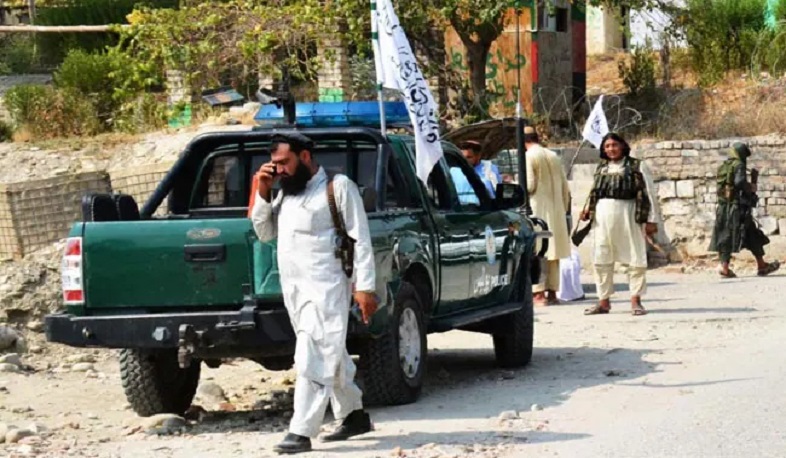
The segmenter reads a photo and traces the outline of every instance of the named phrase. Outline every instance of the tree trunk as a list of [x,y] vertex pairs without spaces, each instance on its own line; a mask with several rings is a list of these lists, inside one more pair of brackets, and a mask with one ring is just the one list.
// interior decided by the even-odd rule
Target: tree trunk
[[486,83],[486,65],[490,49],[490,46],[483,43],[464,42],[467,52],[467,61],[470,73],[470,81],[473,97],[474,111],[479,110],[483,115],[487,116],[487,111],[488,105]]

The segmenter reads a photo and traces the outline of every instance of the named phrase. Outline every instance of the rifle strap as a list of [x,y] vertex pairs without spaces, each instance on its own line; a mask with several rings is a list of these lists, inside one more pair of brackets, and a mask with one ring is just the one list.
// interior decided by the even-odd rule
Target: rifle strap
[[348,278],[352,278],[354,270],[354,242],[346,231],[346,227],[338,209],[335,197],[333,177],[328,175],[327,188],[327,194],[328,202],[334,227],[338,238],[338,242],[336,248],[336,257],[341,260],[342,268]]

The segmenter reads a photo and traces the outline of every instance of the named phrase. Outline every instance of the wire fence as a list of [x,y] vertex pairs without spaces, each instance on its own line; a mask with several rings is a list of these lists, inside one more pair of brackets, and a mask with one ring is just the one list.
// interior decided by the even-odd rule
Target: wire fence
[[81,197],[88,192],[110,192],[111,188],[108,174],[104,172],[90,172],[28,182],[0,185],[0,257],[5,259],[22,257],[29,252],[65,237],[72,223],[81,219]]
[[[151,195],[161,181],[171,168],[174,163],[168,162],[113,171],[109,172],[111,179],[111,187],[113,191],[130,195],[135,199],[140,208]],[[160,216],[168,213],[168,209],[166,200],[155,211],[154,215]]]
[[[0,260],[18,259],[39,248],[46,246],[67,236],[71,226],[82,219],[81,200],[85,194],[119,192],[131,195],[141,206],[152,193],[171,167],[172,163],[163,163],[147,166],[118,170],[111,172],[93,172],[63,176],[40,180],[0,185]],[[165,202],[156,210],[155,215],[165,215],[168,210]]]

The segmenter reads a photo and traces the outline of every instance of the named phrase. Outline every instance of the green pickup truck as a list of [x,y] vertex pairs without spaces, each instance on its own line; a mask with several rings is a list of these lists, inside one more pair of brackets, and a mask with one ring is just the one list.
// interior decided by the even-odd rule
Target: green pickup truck
[[[193,140],[141,209],[128,194],[94,194],[83,199],[83,221],[72,225],[61,266],[65,311],[45,317],[47,340],[77,347],[119,348],[122,382],[131,407],[142,416],[166,412],[181,413],[190,406],[199,380],[201,363],[217,368],[225,358],[249,358],[274,371],[292,367],[295,337],[282,300],[276,264],[276,244],[259,242],[246,213],[253,173],[269,159],[268,145],[273,134],[288,130],[271,128],[242,132],[203,134]],[[539,258],[546,249],[548,234],[545,225],[519,211],[525,197],[519,185],[499,184],[495,199],[490,198],[482,183],[454,145],[444,142],[445,156],[434,169],[426,187],[415,176],[413,137],[402,135],[381,136],[380,130],[362,127],[296,128],[316,141],[315,158],[329,172],[344,173],[358,184],[368,214],[375,257],[380,308],[367,326],[352,315],[348,340],[349,353],[359,355],[359,380],[368,404],[387,405],[415,402],[420,392],[426,370],[427,334],[459,329],[493,335],[496,359],[502,367],[521,367],[530,361],[533,347],[532,281],[539,276]],[[474,191],[471,196],[457,196],[455,179],[466,179]],[[167,212],[157,212],[166,199]]]

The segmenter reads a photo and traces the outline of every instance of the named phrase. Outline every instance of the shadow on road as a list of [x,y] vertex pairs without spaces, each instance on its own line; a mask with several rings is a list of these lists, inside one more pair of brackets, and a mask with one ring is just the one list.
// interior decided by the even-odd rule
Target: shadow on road
[[[494,428],[499,426],[497,419],[502,411],[521,411],[521,418],[527,420],[532,404],[546,408],[564,403],[577,390],[607,384],[633,380],[656,371],[654,364],[644,361],[645,350],[567,347],[563,348],[536,348],[530,365],[523,369],[507,370],[496,367],[493,349],[453,349],[447,350],[429,349],[428,372],[420,400],[412,405],[370,408],[374,422],[381,426],[378,431],[390,436],[390,440],[374,436],[373,441],[382,449],[390,449],[398,446],[407,447],[435,442],[438,434],[440,443],[472,443],[473,434],[487,438],[498,433]],[[289,422],[285,412],[292,410],[291,397],[271,405],[261,403],[259,409],[231,412],[207,412],[199,423],[189,429],[189,434],[198,435],[226,432],[283,432]],[[445,426],[448,430],[441,433],[419,432],[396,436],[396,424],[403,421],[446,420]],[[586,436],[579,434],[559,434],[534,430],[519,431],[526,442],[548,442],[580,439]],[[471,432],[462,431],[452,422],[470,420],[481,429]],[[492,443],[499,444],[511,438],[495,437]]]
[[332,453],[339,452],[376,451],[388,451],[396,447],[409,448],[415,448],[428,444],[439,444],[434,446],[432,456],[456,456],[456,448],[460,448],[461,454],[472,452],[478,446],[495,446],[501,444],[528,444],[558,442],[583,439],[590,435],[577,433],[559,433],[543,431],[518,431],[502,432],[491,430],[480,431],[445,433],[417,432],[399,435],[373,436],[366,440],[359,439],[348,442],[344,445],[324,451]]
[[468,349],[431,351],[429,355],[429,371],[421,398],[415,406],[402,406],[377,409],[380,416],[393,420],[497,418],[502,411],[529,411],[533,403],[545,407],[559,405],[570,397],[575,390],[638,378],[656,371],[653,364],[644,361],[645,350],[625,349],[569,348],[536,348],[530,366],[515,370],[501,370],[496,365],[492,349]]
[[[595,283],[583,283],[583,287],[585,294],[590,295],[588,294],[596,295],[597,291],[597,287]],[[627,283],[614,283],[614,292],[626,292],[630,291],[629,284]],[[675,284],[672,282],[648,282],[647,284],[648,288],[655,288],[665,286],[669,286]],[[621,277],[623,275],[617,274]]]

